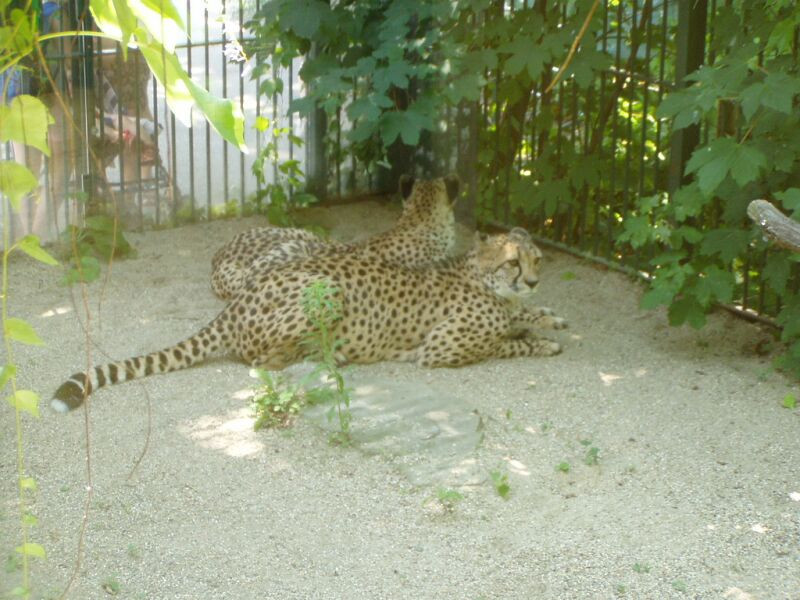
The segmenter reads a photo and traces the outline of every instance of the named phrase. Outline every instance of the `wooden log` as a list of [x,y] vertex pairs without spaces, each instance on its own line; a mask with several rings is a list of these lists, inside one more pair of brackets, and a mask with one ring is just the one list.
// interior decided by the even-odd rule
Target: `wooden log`
[[747,211],[748,215],[763,231],[766,237],[779,246],[800,253],[800,223],[786,216],[766,200],[758,199],[749,203]]

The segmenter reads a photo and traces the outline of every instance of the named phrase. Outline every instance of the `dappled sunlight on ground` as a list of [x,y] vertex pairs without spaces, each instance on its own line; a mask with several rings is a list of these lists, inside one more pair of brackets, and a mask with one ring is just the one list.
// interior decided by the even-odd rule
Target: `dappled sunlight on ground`
[[196,442],[203,447],[221,451],[230,456],[239,458],[244,457],[252,457],[263,450],[264,444],[258,440],[257,434],[253,429],[254,416],[249,408],[241,408],[224,415],[205,415],[181,426],[180,430],[182,434]]
[[517,475],[530,476],[530,471],[526,465],[520,461],[507,456],[502,458],[508,465],[511,472]]
[[47,318],[55,316],[69,313],[73,311],[72,307],[66,306],[60,306],[46,311],[39,316],[42,318]]
[[601,371],[598,371],[598,375],[605,386],[610,386],[618,380],[624,377],[621,375],[610,373],[605,373]]

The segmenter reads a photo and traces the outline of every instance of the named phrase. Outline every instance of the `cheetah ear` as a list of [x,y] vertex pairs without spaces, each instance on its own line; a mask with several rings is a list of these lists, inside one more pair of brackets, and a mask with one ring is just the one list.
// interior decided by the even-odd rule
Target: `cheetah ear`
[[444,181],[449,199],[453,202],[458,198],[460,187],[460,180],[457,175],[453,174],[444,177]]
[[473,238],[472,248],[475,250],[481,248],[488,238],[487,234],[478,231],[474,231]]
[[531,238],[530,233],[526,230],[519,227],[515,227],[510,230],[509,234],[510,236],[525,240],[530,240]]
[[403,199],[407,200],[411,194],[414,186],[415,181],[413,177],[406,174],[402,174],[399,179],[399,190]]

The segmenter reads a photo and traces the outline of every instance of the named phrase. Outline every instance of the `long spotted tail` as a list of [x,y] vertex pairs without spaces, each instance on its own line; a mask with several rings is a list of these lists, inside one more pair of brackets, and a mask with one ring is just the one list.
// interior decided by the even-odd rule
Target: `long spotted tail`
[[66,413],[80,406],[88,395],[102,387],[124,382],[154,374],[158,374],[186,368],[201,362],[225,346],[226,337],[219,317],[190,338],[160,351],[96,367],[87,373],[77,373],[72,375],[57,389],[51,402],[51,407],[58,412]]

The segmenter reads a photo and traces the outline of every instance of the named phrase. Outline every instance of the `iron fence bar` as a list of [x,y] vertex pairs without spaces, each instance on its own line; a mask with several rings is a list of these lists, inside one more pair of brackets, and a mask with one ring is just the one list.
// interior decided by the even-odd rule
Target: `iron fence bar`
[[[614,215],[616,208],[617,174],[618,111],[619,98],[615,92],[612,96],[611,115],[611,158],[608,206],[607,225],[604,254],[605,258],[610,258],[613,243]],[[621,64],[621,45],[622,31],[621,26],[623,19],[623,2],[618,2],[617,7],[617,19],[616,24],[617,30],[614,59],[617,67]],[[621,76],[618,72],[615,76],[615,85]]]
[[[190,217],[193,221],[196,217],[195,179],[194,178],[195,171],[194,148],[194,128],[190,127],[188,132],[189,136],[189,173],[190,195]],[[192,40],[191,11],[191,0],[187,0],[186,4],[187,18],[187,33],[188,39]],[[188,73],[192,76],[192,54],[193,44],[188,44],[187,49],[187,65]],[[190,110],[190,117],[193,117],[193,107]]]
[[158,106],[157,97],[157,86],[155,78],[151,78],[152,89],[153,112],[155,155],[156,165],[154,165],[155,175],[155,224],[160,226],[161,220],[160,208],[161,206],[160,181],[160,169],[162,165],[161,154],[159,150],[159,144],[158,140],[159,130]]
[[[223,160],[223,192],[224,196],[222,200],[227,203],[229,199],[229,168],[228,161],[229,157],[228,150],[228,144],[223,142],[222,146]],[[227,71],[228,63],[224,50],[221,55],[222,89],[222,97],[227,99],[228,89],[228,82]],[[227,7],[226,0],[222,0],[221,5],[223,27],[222,28],[222,34],[223,42],[227,43],[228,39],[227,30]],[[209,49],[208,38],[208,34],[206,34],[206,48]]]
[[[205,130],[206,171],[206,215],[208,219],[211,219],[213,213],[212,208],[211,189],[211,128],[208,120],[204,120]],[[206,89],[210,89],[210,55],[209,46],[207,42],[209,35],[209,17],[208,4],[204,2],[204,40],[207,41],[203,44],[204,54],[204,80]],[[227,174],[227,163],[223,168],[225,174]],[[223,201],[227,201],[227,196],[224,196]]]
[[[240,189],[240,205],[244,207],[247,195],[247,183],[245,173],[245,155],[240,150],[239,155]],[[240,111],[244,116],[244,62],[240,60],[238,64],[239,80],[239,91]],[[240,45],[244,38],[244,5],[243,0],[239,0],[239,31]],[[290,89],[291,87],[291,74],[290,76]]]
[[[593,254],[599,255],[601,237],[599,224],[601,216],[600,209],[600,205],[602,197],[602,184],[598,186],[594,193],[593,210],[594,214],[593,223],[594,228],[593,237]],[[609,14],[609,0],[605,0],[603,14],[603,34],[601,38],[601,48],[604,54],[608,54]],[[600,72],[600,86],[598,104],[597,122],[599,127],[601,112],[605,102],[607,71]],[[604,151],[602,142],[593,150],[602,158]]]

